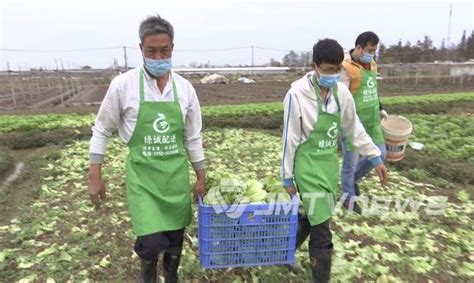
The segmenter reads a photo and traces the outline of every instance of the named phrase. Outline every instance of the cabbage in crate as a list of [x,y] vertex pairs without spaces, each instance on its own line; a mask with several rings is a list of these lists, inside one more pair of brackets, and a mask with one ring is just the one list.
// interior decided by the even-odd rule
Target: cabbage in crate
[[229,205],[234,204],[256,204],[283,203],[291,202],[290,196],[285,192],[278,179],[270,177],[266,177],[263,183],[257,180],[250,180],[245,183],[237,179],[228,179],[214,180],[213,184],[219,184],[209,189],[203,200],[204,204],[208,205],[225,204]]

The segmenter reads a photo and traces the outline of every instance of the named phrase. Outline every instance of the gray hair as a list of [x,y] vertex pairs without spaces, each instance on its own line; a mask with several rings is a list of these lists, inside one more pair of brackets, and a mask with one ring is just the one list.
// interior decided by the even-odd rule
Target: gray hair
[[174,30],[172,25],[166,20],[162,18],[158,14],[155,16],[150,16],[141,22],[139,29],[139,36],[142,44],[146,36],[158,34],[164,34],[162,33],[168,34],[172,43],[174,38]]

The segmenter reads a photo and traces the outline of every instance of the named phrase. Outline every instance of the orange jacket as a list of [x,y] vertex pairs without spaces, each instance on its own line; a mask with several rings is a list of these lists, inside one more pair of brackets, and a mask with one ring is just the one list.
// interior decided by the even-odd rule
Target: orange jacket
[[[351,92],[354,97],[359,89],[362,77],[361,70],[365,69],[362,65],[355,61],[350,57],[350,58],[343,61],[342,64],[350,80],[349,89]],[[370,69],[376,73],[377,73],[377,65],[375,61],[370,62]]]

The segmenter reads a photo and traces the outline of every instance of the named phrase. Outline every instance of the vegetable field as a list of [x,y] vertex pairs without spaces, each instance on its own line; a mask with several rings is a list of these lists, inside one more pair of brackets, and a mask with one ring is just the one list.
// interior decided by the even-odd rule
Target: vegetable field
[[[95,115],[51,114],[24,116],[0,116],[0,176],[8,176],[17,161],[27,162],[26,169],[17,180],[0,187],[0,282],[88,282],[99,281],[122,282],[136,281],[139,270],[138,258],[133,251],[134,236],[131,230],[124,181],[124,161],[127,154],[127,147],[116,136],[110,141],[103,173],[107,186],[107,201],[98,210],[91,205],[87,188],[89,134]],[[340,210],[334,215],[332,225],[335,250],[332,273],[333,282],[472,282],[474,275],[473,191],[474,185],[474,118],[472,111],[464,107],[474,102],[474,92],[436,95],[386,97],[382,101],[390,114],[400,114],[411,120],[415,128],[410,141],[422,142],[426,147],[421,151],[407,150],[405,161],[388,165],[391,172],[389,187],[381,188],[376,176],[367,177],[360,186],[362,194],[377,198],[389,197],[393,200],[383,205],[385,212],[380,213],[381,202],[369,201],[366,208],[367,213],[361,216]],[[257,104],[209,106],[203,107],[204,128],[203,132],[209,190],[214,181],[229,175],[240,180],[259,180],[265,184],[279,179],[282,113],[282,103],[261,103]],[[287,268],[278,266],[208,270],[201,269],[198,254],[197,222],[193,222],[186,232],[183,258],[179,272],[182,282],[311,282],[311,272],[309,267],[307,241],[297,252],[296,256],[305,271],[298,274],[289,272]],[[250,195],[260,201],[258,185],[254,183]],[[76,138],[65,141],[61,133],[69,134]],[[433,208],[441,206],[444,211],[433,215]],[[36,148],[44,149],[38,154]]]

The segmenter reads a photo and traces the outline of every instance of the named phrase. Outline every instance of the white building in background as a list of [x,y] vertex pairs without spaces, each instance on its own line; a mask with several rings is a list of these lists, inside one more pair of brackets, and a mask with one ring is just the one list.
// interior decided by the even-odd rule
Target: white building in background
[[205,74],[209,73],[226,74],[271,74],[284,73],[289,71],[291,69],[288,67],[231,67],[227,68],[173,68],[174,72],[182,74]]
[[469,61],[462,63],[455,63],[451,64],[450,73],[451,76],[474,76],[474,61],[469,60]]

